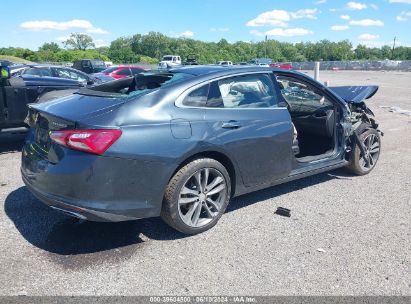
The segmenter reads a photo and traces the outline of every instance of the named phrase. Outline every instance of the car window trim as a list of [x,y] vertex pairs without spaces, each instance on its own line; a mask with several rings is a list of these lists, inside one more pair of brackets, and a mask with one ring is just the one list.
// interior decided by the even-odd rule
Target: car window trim
[[282,110],[287,109],[286,107],[264,108],[249,108],[245,107],[243,108],[238,107],[236,108],[212,107],[202,106],[204,107],[192,106],[188,106],[183,104],[184,99],[195,90],[199,88],[204,85],[211,84],[211,83],[224,79],[242,76],[260,74],[269,76],[271,81],[273,82],[273,87],[277,94],[279,93],[277,89],[278,83],[274,83],[272,76],[275,72],[267,71],[256,71],[254,72],[246,72],[228,75],[221,76],[211,79],[206,80],[191,87],[186,89],[184,92],[179,95],[175,102],[175,106],[179,108],[204,109],[227,110],[275,110],[279,109]]

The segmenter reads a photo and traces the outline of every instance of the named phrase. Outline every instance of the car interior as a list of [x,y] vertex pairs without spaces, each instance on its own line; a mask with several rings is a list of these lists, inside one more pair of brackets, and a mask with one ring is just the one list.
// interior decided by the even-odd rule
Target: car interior
[[230,108],[267,108],[276,106],[276,100],[271,79],[268,75],[257,74],[255,75],[251,75],[229,78],[218,81],[219,92],[219,96],[222,102],[219,107]]
[[335,105],[313,86],[296,78],[285,76],[277,76],[277,81],[280,87],[280,91],[287,104],[295,129],[296,134],[293,144],[293,151],[297,160],[304,162],[316,160],[325,157],[333,152],[335,145],[335,130],[336,110]]
[[152,90],[160,87],[163,85],[179,78],[179,74],[163,73],[161,74],[139,74],[134,77],[129,77],[117,80],[104,83],[90,88],[82,89],[79,92],[79,94],[100,96],[104,96],[121,97],[126,95],[130,97],[140,95],[148,90]]

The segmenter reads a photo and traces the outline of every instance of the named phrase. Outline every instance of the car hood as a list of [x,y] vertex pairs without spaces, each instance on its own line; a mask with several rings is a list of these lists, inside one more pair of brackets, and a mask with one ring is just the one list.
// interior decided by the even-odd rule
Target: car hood
[[364,101],[366,99],[368,99],[375,95],[379,88],[379,87],[374,85],[372,86],[347,86],[329,87],[329,89],[346,101],[348,103],[360,103]]
[[30,104],[29,107],[37,111],[47,113],[57,117],[63,118],[72,121],[79,121],[91,118],[115,109],[120,106],[125,102],[124,99],[116,98],[109,98],[92,96],[88,96],[77,94],[71,94],[67,91],[70,95],[42,103],[34,104]]

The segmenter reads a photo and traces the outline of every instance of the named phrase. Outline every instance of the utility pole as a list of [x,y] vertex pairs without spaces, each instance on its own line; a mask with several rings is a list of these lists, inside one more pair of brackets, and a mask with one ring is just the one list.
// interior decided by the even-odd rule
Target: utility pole
[[394,37],[392,51],[391,59],[394,60],[394,54],[396,42],[396,37]]
[[265,39],[265,58],[267,58],[267,39],[268,39],[266,34]]

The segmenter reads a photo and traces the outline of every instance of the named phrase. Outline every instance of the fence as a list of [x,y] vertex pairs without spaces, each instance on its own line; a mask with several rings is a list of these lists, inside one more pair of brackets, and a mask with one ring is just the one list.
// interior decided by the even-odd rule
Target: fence
[[[389,60],[385,60],[375,61],[369,60],[371,61],[322,61],[320,64],[320,70],[346,70],[385,71],[404,71],[411,72],[411,60],[397,61]],[[314,70],[315,62],[292,62],[293,68],[297,70]]]

